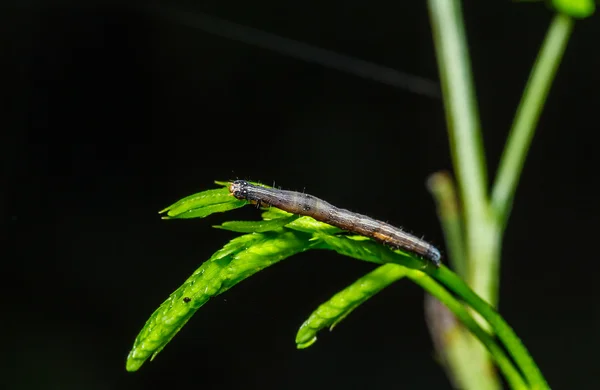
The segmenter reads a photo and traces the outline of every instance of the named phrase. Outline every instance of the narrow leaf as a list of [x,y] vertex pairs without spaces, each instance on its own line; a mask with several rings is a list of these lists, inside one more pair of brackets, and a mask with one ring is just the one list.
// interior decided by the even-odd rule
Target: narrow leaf
[[271,265],[292,255],[310,248],[309,235],[284,229],[277,232],[255,233],[244,240],[249,246],[234,245],[227,250],[228,254],[206,262],[175,291],[151,316],[137,337],[127,359],[126,367],[127,371],[137,371],[148,358],[154,358],[186,323],[197,310],[213,296],[220,294],[251,275]]
[[258,243],[268,239],[268,237],[262,234],[246,234],[235,238],[231,240],[209,258],[209,261],[214,261],[239,252],[253,245],[257,245]]
[[299,215],[293,215],[289,217],[279,218],[270,220],[254,221],[231,221],[225,222],[221,225],[217,225],[212,227],[242,233],[248,233],[257,232],[257,233],[276,230],[285,226],[299,218]]
[[182,219],[199,218],[203,218],[214,213],[221,212],[229,211],[235,209],[245,206],[247,202],[238,200],[232,197],[228,203],[221,203],[204,206],[198,208],[194,208],[186,210],[179,208],[177,213],[173,212],[169,212],[167,217],[163,217],[163,219]]
[[428,267],[436,268],[433,264],[409,254],[404,253],[398,250],[393,250],[368,238],[360,236],[348,236],[332,235],[321,233],[315,234],[315,236],[322,240],[323,244],[318,244],[318,248],[330,249],[335,251],[340,254],[366,261],[379,264],[392,263],[415,269],[424,269]]
[[552,0],[551,2],[554,7],[558,11],[567,15],[574,18],[579,18],[579,19],[588,17],[594,14],[596,6],[594,0]]
[[168,215],[175,215],[188,210],[213,204],[229,202],[232,197],[229,192],[228,188],[220,188],[218,189],[206,190],[183,198],[162,210],[158,213],[163,213],[168,212]]
[[[333,234],[342,232],[342,230],[329,224],[318,221],[308,216],[302,216],[286,226],[291,229],[307,233],[324,232],[322,233]],[[262,218],[265,220],[272,220],[284,218],[295,215],[273,207],[267,209],[262,214]]]
[[302,325],[299,330],[296,337],[297,348],[301,349],[306,348],[313,344],[316,340],[318,331],[329,326],[331,330],[357,307],[383,289],[406,275],[407,268],[394,264],[386,264],[379,267],[357,280],[352,284],[336,294],[326,302],[319,306]]
[[162,218],[166,219],[202,218],[214,213],[227,211],[244,206],[248,202],[239,200],[230,195],[229,188],[221,188],[201,192],[184,198],[159,212],[160,214],[167,213],[167,216]]

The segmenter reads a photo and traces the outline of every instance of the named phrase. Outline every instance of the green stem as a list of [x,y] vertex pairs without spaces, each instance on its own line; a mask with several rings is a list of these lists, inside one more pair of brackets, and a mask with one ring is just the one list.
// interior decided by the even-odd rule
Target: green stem
[[[491,221],[487,196],[486,164],[471,69],[460,0],[429,0],[428,4],[437,60],[441,82],[451,151],[460,197],[463,207],[464,266],[459,272],[468,271],[467,279],[480,296],[495,305],[497,294],[497,277],[492,273],[497,267],[498,257],[493,232],[489,223]],[[490,361],[485,352],[478,345],[473,345],[468,354],[471,359],[452,362],[456,376],[469,370],[481,373],[489,372]],[[496,389],[500,387],[499,381],[491,375],[484,387],[474,382],[466,384],[467,389]],[[462,345],[470,345],[466,340]],[[463,381],[470,380],[465,377]],[[482,320],[481,325],[486,325]]]
[[542,374],[527,350],[521,341],[512,329],[496,311],[487,303],[476,294],[455,274],[445,267],[442,267],[430,274],[435,278],[448,287],[484,318],[490,324],[498,338],[502,341],[506,349],[520,368],[531,387],[537,389],[550,389]]
[[[469,228],[467,234],[471,235],[476,234],[476,226],[487,212],[486,190],[487,186],[486,167],[483,144],[480,133],[479,117],[473,84],[471,68],[463,23],[460,0],[429,0],[428,4],[445,106],[452,156],[463,204],[468,205],[465,209],[466,224]],[[468,241],[472,241],[469,236]]]
[[500,163],[495,183],[493,187],[491,198],[491,206],[499,223],[500,231],[504,229],[509,215],[517,185],[523,168],[524,162],[537,126],[539,118],[567,44],[573,28],[573,21],[570,17],[563,14],[557,14],[554,18],[547,33],[525,89],[514,120]]
[[427,186],[436,203],[438,215],[444,235],[447,251],[447,257],[451,263],[452,267],[457,274],[463,278],[467,277],[467,270],[468,264],[466,258],[466,253],[459,202],[452,179],[449,173],[445,172],[439,172],[430,176],[427,182]]
[[447,290],[430,277],[422,272],[415,270],[409,270],[406,275],[417,284],[422,287],[446,306],[461,322],[465,327],[477,337],[490,353],[493,357],[497,365],[503,373],[507,381],[510,385],[512,389],[529,389],[519,372],[514,366],[510,358],[506,355],[502,349],[488,333],[480,327],[466,309],[464,305],[450,294]]
[[471,272],[468,278],[471,285],[476,292],[493,305],[496,304],[498,282],[495,272],[499,260],[496,230],[493,225],[487,195],[486,165],[473,83],[469,56],[463,22],[460,0],[428,0],[430,15],[446,113],[451,151],[459,192],[463,207],[467,263]]
[[[461,324],[457,323],[453,336],[444,343],[439,342],[434,344],[444,363],[448,376],[454,384],[454,388],[499,390],[501,385],[494,376],[487,373],[494,372],[483,345],[473,338],[472,334],[466,331]],[[448,173],[436,173],[428,179],[428,188],[436,201],[439,219],[443,229],[448,255],[448,260],[457,274],[467,281],[471,276],[465,247],[464,232],[458,200],[452,179]],[[431,310],[427,320],[434,340],[439,339],[438,328],[449,325],[446,317],[451,315],[442,306],[435,310]],[[481,325],[487,328],[489,324],[481,320]],[[472,362],[477,362],[477,369]]]

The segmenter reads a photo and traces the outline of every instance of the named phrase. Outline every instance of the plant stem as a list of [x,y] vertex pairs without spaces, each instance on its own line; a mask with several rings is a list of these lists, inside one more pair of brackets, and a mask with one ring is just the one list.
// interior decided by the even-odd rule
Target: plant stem
[[[464,326],[478,338],[494,358],[496,363],[513,389],[527,389],[529,388],[510,359],[492,337],[482,328],[479,325],[460,301],[455,298],[443,287],[430,277],[422,272],[417,270],[409,270],[406,275],[414,282],[422,287],[446,306],[461,322]],[[496,381],[490,363],[488,375],[477,375],[468,383],[477,383],[481,386],[488,386],[489,379]],[[471,372],[462,376],[464,379],[467,375],[473,378],[473,373]],[[460,280],[446,268],[443,268],[448,272]]]
[[[460,198],[462,203],[464,238],[463,251],[466,264],[461,271],[468,270],[467,278],[476,292],[495,305],[497,282],[491,271],[497,268],[492,264],[498,262],[497,247],[489,222],[491,221],[487,196],[486,164],[480,131],[479,116],[477,108],[460,0],[429,0],[428,4],[437,60],[442,87],[450,145]],[[490,390],[500,389],[500,383],[494,375],[487,375],[491,362],[485,351],[467,333],[461,333],[465,340],[454,345],[471,346],[468,353],[462,353],[462,356],[468,355],[470,359],[449,362],[458,383],[462,383],[465,389]],[[466,372],[474,372],[487,379],[483,387],[476,375],[457,377]],[[481,326],[487,326],[484,321],[480,321]],[[454,351],[453,356],[459,356],[458,351]],[[449,351],[438,351],[442,354]]]
[[487,189],[486,164],[480,131],[479,116],[477,108],[460,0],[429,0],[428,2],[445,107],[449,133],[449,140],[458,187],[463,206],[467,262],[471,270],[470,283],[473,289],[492,305],[496,305],[497,289],[497,280],[495,272],[499,259],[496,231],[487,198]]
[[500,231],[504,230],[511,208],[515,192],[532,139],[541,113],[573,28],[573,21],[570,17],[563,14],[557,14],[554,18],[547,33],[531,73],[518,108],[501,160],[491,195],[491,207],[498,222]]
[[450,140],[450,145],[460,191],[463,196],[462,202],[470,206],[465,209],[467,226],[472,223],[477,224],[487,212],[486,193],[487,182],[483,143],[480,134],[479,117],[473,84],[469,57],[462,17],[460,1],[456,0],[429,0],[428,2],[445,107]]
[[447,257],[451,264],[454,271],[463,278],[468,277],[465,244],[463,234],[463,228],[458,198],[455,190],[455,186],[449,173],[445,172],[439,172],[430,176],[427,182],[427,186],[436,203],[438,215],[444,235],[447,251]]
[[536,364],[525,347],[512,329],[494,309],[474,292],[455,274],[445,267],[442,267],[430,274],[436,279],[448,287],[484,318],[492,327],[496,335],[503,343],[505,347],[523,373],[525,377],[531,386],[536,389],[549,389],[548,385]]

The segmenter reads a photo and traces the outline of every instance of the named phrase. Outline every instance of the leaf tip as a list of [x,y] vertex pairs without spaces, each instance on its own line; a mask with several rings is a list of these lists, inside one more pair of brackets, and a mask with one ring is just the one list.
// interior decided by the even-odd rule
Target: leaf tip
[[305,349],[311,346],[317,341],[317,337],[315,335],[313,338],[305,342],[296,342],[297,349]]
[[133,357],[132,356],[133,350],[128,357],[126,363],[126,371],[129,372],[136,372],[141,367],[145,360],[146,359],[140,359]]

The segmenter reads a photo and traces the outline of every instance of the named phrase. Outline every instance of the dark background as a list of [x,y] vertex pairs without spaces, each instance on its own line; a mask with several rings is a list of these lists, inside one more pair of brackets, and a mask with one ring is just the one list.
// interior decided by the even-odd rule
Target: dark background
[[[95,4],[15,2],[3,14],[3,91],[6,95],[2,123],[3,153],[2,200],[6,242],[5,301],[2,381],[11,389],[139,389],[187,388],[220,389],[450,388],[447,379],[435,360],[423,317],[423,290],[407,281],[392,286],[362,306],[331,333],[322,331],[315,346],[298,352],[293,342],[298,327],[317,305],[374,267],[370,264],[316,250],[296,256],[260,273],[206,304],[154,361],[135,373],[125,372],[125,359],[136,335],[152,311],[204,261],[235,234],[210,228],[226,219],[259,218],[250,208],[201,220],[160,221],[157,211],[182,197],[213,187],[212,181],[245,178],[311,193],[344,207],[401,225],[443,247],[443,239],[424,180],[433,172],[451,169],[442,100],[208,33],[191,22],[195,13],[204,13],[436,81],[437,70],[425,2],[351,1],[255,2],[215,1],[180,1],[158,9],[133,3]],[[554,389],[598,388],[597,363],[599,313],[596,289],[598,208],[596,185],[599,157],[597,151],[600,27],[597,17],[578,23],[546,106],[523,175],[504,243],[500,310],[526,344]],[[553,13],[542,4],[466,1],[464,8],[491,177],[495,170],[519,96]],[[173,12],[182,12],[190,17],[186,23]]]

